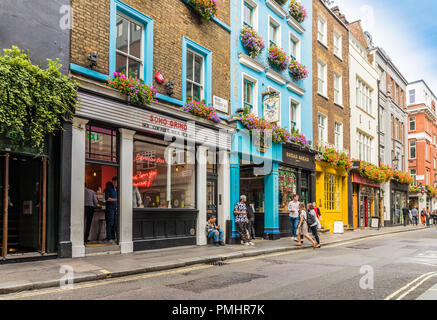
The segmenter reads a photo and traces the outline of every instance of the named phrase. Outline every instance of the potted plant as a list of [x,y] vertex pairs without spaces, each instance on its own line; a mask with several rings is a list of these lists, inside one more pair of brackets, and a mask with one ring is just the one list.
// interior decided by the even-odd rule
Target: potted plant
[[294,19],[300,23],[302,23],[308,16],[307,10],[305,8],[302,3],[301,3],[296,0],[290,0],[290,4],[289,9],[290,14]]
[[298,81],[306,78],[309,76],[309,72],[304,65],[300,64],[298,61],[294,60],[290,61],[290,62],[288,67],[290,75],[295,81]]
[[216,111],[212,106],[208,106],[203,102],[205,101],[197,101],[191,98],[188,98],[188,100],[186,104],[181,108],[183,111],[188,112],[196,116],[213,121],[220,124],[221,120]]
[[218,11],[218,7],[217,0],[188,0],[188,3],[192,4],[194,8],[195,11],[200,15],[201,19],[202,22],[206,22],[212,18],[217,16]]
[[125,73],[115,72],[112,78],[108,78],[106,85],[119,91],[127,96],[128,103],[135,103],[143,105],[150,106],[151,102],[156,99],[156,90],[151,84],[150,86],[144,83],[144,81],[135,77],[128,77]]
[[269,49],[268,56],[268,60],[270,64],[280,72],[281,72],[287,68],[289,64],[290,60],[290,59],[287,54],[274,44],[273,43]]
[[265,46],[265,44],[263,40],[255,30],[249,26],[245,25],[242,29],[240,33],[240,38],[242,42],[242,45],[248,50],[250,58],[255,58],[264,50]]

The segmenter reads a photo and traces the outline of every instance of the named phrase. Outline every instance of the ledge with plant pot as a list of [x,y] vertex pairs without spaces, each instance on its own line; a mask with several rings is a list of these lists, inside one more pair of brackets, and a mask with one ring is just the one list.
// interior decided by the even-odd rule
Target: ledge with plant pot
[[267,68],[266,71],[266,77],[275,82],[281,85],[285,85],[286,84],[288,80],[279,73],[275,71],[271,68]]
[[299,34],[303,34],[306,31],[304,27],[296,20],[290,15],[287,15],[287,22],[289,25],[291,27],[296,30]]
[[282,8],[281,4],[277,3],[279,2],[275,0],[266,0],[266,5],[281,18],[285,18],[287,14],[287,11]]
[[239,59],[239,63],[244,65],[249,68],[259,73],[264,72],[266,68],[263,64],[247,55],[243,53],[239,53],[238,55]]
[[303,96],[306,92],[305,90],[296,84],[292,81],[288,81],[287,84],[287,89],[288,89],[293,92],[300,96]]

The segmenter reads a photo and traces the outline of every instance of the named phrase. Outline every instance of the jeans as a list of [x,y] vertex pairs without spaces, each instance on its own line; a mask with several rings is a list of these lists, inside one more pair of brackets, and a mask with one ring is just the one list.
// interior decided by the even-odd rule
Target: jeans
[[417,227],[418,223],[418,217],[417,216],[413,216],[413,222]]
[[85,242],[87,242],[89,237],[90,230],[93,218],[94,212],[94,207],[90,206],[85,206],[86,223],[85,236]]
[[105,213],[106,225],[106,240],[115,240],[115,236],[116,216],[116,208],[107,208]]
[[298,217],[294,218],[290,217],[290,221],[292,232],[292,237],[295,238],[297,237],[297,233],[298,227],[299,219]]
[[[213,230],[208,234],[208,238],[214,237],[214,241],[215,243],[223,241],[224,233],[224,231],[220,229],[218,230]],[[217,233],[218,231],[218,235]]]

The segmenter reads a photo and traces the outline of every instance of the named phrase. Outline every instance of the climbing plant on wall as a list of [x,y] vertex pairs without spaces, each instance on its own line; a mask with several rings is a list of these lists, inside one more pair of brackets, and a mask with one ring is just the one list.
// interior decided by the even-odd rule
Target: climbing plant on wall
[[62,130],[62,123],[68,117],[72,117],[76,106],[78,83],[59,72],[61,66],[58,60],[47,59],[48,66],[44,69],[37,65],[33,65],[30,60],[28,52],[21,51],[18,47],[14,46],[10,49],[3,49],[4,53],[0,57],[0,134],[8,133],[13,138],[12,143],[19,145],[30,145],[42,152],[46,136],[55,134],[57,130]]

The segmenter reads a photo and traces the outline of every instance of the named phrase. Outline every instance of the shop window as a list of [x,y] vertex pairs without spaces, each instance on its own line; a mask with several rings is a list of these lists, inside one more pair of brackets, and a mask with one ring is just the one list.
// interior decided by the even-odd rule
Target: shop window
[[282,212],[288,212],[288,204],[292,199],[293,195],[297,194],[297,181],[296,174],[295,170],[291,168],[281,167],[279,170],[279,210]]
[[327,174],[325,174],[325,210],[330,211],[338,211],[339,209],[339,177],[335,175]]
[[254,167],[249,168],[240,170],[240,194],[243,194],[247,196],[247,202],[252,205],[256,212],[260,213],[264,213],[264,176],[260,176],[254,175]]
[[117,163],[117,131],[115,130],[102,128],[94,126],[86,126],[86,149],[85,151],[87,159]]
[[139,194],[141,205],[147,208],[176,208],[195,209],[195,175],[194,150],[186,148],[184,145],[179,148],[170,147],[162,141],[158,144],[136,140],[134,143],[133,186],[134,190],[134,196]]

